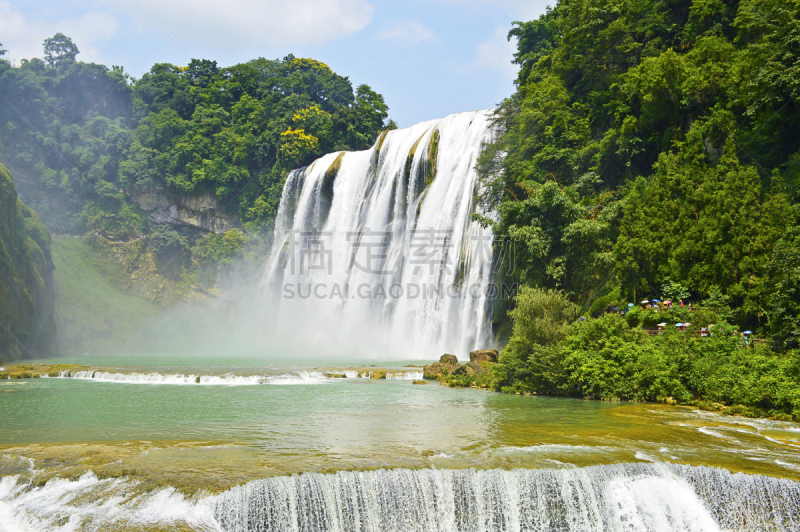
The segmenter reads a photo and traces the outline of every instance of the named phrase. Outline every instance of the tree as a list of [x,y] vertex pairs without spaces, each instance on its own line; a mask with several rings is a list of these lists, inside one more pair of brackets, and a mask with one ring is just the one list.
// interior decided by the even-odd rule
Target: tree
[[510,313],[514,323],[513,330],[514,337],[518,338],[530,349],[540,346],[546,346],[557,342],[562,338],[567,326],[577,319],[580,313],[580,307],[570,302],[561,292],[554,290],[546,290],[535,288],[523,287],[516,298],[517,306]]
[[58,33],[52,37],[44,40],[43,45],[44,54],[46,62],[52,67],[56,67],[65,62],[74,62],[79,52],[78,48],[70,38],[61,33]]
[[7,52],[7,50],[2,48],[2,43],[0,43],[0,56],[2,56],[6,54]]

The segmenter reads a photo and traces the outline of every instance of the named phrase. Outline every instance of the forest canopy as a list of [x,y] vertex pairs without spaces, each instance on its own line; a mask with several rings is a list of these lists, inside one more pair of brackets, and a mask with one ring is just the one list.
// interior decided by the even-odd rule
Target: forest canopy
[[126,240],[149,231],[147,220],[129,197],[130,193],[147,191],[191,195],[206,193],[214,195],[223,209],[257,225],[268,225],[275,216],[283,182],[290,169],[301,166],[330,151],[369,148],[381,129],[393,127],[384,99],[367,85],[356,86],[317,60],[288,56],[279,60],[258,59],[224,68],[212,60],[194,59],[187,65],[156,64],[138,80],[129,76],[122,67],[78,62],[79,47],[68,37],[60,33],[44,41],[43,59],[22,60],[17,67],[0,57],[0,160],[13,172],[22,196],[57,234],[96,231],[112,239]]
[[[515,242],[514,263],[502,269],[524,285],[562,292],[586,311],[661,296],[669,282],[682,286],[690,301],[724,300],[732,322],[774,337],[777,347],[796,346],[800,331],[800,316],[794,295],[800,279],[798,228],[800,181],[800,3],[792,0],[601,0],[595,1],[563,0],[535,21],[515,23],[508,37],[518,39],[515,61],[520,66],[515,93],[501,104],[495,116],[501,134],[483,153],[478,166],[485,186],[479,201],[500,213],[493,231]],[[494,320],[502,324],[509,309],[499,308]]]

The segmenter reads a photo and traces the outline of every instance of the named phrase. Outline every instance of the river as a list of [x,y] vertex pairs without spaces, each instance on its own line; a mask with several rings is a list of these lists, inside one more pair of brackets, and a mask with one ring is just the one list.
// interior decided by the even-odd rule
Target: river
[[[796,529],[800,520],[800,426],[794,423],[726,417],[685,407],[508,395],[481,390],[449,388],[434,382],[416,386],[420,361],[293,365],[288,362],[266,366],[261,361],[218,358],[127,357],[124,364],[106,357],[80,361],[98,369],[66,377],[2,381],[0,387],[0,530],[572,530],[621,530]],[[388,370],[389,379],[367,378],[377,368]]]

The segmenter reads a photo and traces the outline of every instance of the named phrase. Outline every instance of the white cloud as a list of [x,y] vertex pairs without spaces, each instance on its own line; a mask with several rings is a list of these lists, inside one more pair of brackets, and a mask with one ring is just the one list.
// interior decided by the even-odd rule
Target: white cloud
[[321,44],[341,36],[355,33],[371,23],[373,8],[366,0],[135,0],[103,0],[108,9],[123,14],[136,25],[139,30],[156,32],[162,39],[166,32],[191,54],[190,47],[198,46],[227,51],[256,46],[271,48],[284,48],[288,46]]
[[90,62],[102,60],[98,48],[101,44],[114,36],[117,30],[117,22],[108,14],[97,12],[89,12],[78,18],[65,18],[55,21],[31,20],[12,6],[9,2],[0,2],[0,41],[8,52],[5,57],[14,61],[42,56],[42,44],[45,39],[59,32],[66,34],[77,44],[80,51],[79,60]]
[[555,6],[557,0],[443,0],[451,3],[481,7],[500,8],[506,10],[514,17],[519,20],[526,21],[536,19],[545,12],[547,6]]
[[414,20],[405,24],[397,24],[390,27],[379,35],[380,38],[393,41],[401,41],[410,44],[416,44],[436,37],[435,33]]
[[511,63],[514,54],[516,50],[516,40],[507,41],[508,28],[502,27],[497,27],[492,38],[479,44],[477,48],[476,56],[474,60],[470,65],[473,69],[480,69],[500,71],[506,77],[511,80],[515,78],[517,73],[518,67]]

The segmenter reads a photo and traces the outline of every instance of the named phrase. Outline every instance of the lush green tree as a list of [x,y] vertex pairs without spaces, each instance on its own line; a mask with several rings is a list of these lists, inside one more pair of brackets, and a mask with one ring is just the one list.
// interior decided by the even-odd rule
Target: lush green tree
[[61,33],[57,33],[52,37],[45,39],[43,43],[43,51],[46,62],[52,67],[57,67],[66,62],[74,62],[79,52],[77,45],[68,37]]
[[19,190],[50,226],[63,233],[93,230],[113,238],[128,238],[146,230],[127,197],[129,193],[213,194],[224,209],[260,224],[269,224],[276,212],[283,182],[288,171],[332,150],[368,148],[386,123],[387,109],[381,96],[363,85],[354,92],[349,81],[318,61],[290,56],[276,61],[260,59],[222,69],[214,61],[194,59],[185,67],[157,63],[138,80],[132,80],[121,68],[76,62],[69,41],[60,38],[49,41],[48,63],[38,59],[23,62],[17,69],[0,60],[0,159],[21,176]]
[[499,106],[495,114],[497,140],[486,146],[477,163],[483,186],[479,202],[498,211],[499,221],[481,220],[494,228],[500,254],[506,234],[517,244],[511,278],[535,286],[560,289],[585,308],[613,293],[629,300],[659,294],[667,279],[684,286],[695,302],[708,297],[731,308],[731,318],[749,328],[765,326],[779,299],[774,297],[779,275],[768,269],[777,242],[794,221],[788,210],[800,197],[800,114],[797,85],[800,6],[792,0],[693,1],[689,0],[602,1],[562,0],[535,21],[515,23],[508,37],[517,39],[516,63],[520,66],[516,92]]
[[778,348],[800,348],[800,228],[796,225],[792,225],[786,232],[775,246],[769,266],[770,279],[768,309],[767,313],[770,331],[774,336]]

